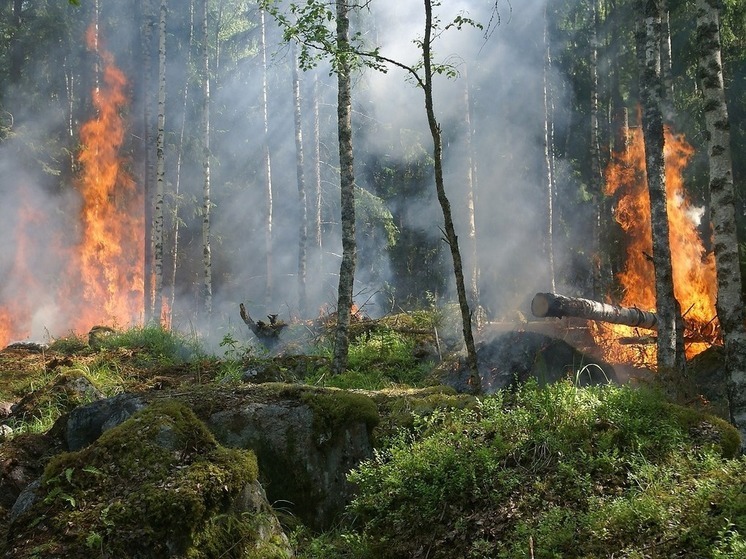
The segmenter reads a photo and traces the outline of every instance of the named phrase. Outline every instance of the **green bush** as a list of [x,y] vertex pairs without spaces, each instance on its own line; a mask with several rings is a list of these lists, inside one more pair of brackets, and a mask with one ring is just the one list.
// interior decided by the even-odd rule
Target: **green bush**
[[525,557],[550,558],[619,556],[631,557],[730,557],[743,546],[746,523],[746,461],[726,458],[731,428],[703,414],[679,413],[655,393],[614,386],[579,389],[567,382],[542,388],[530,383],[513,394],[501,394],[485,399],[480,408],[447,414],[438,412],[420,420],[415,434],[404,435],[349,476],[360,490],[349,511],[359,523],[361,537],[373,557]]

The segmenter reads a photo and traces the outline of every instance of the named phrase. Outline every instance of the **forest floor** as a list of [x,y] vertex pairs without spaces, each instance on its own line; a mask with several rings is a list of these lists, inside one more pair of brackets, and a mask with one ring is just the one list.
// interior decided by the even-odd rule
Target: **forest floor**
[[[531,382],[525,387],[471,401],[477,405],[427,405],[413,412],[421,419],[399,423],[377,439],[381,455],[352,475],[361,493],[332,531],[314,533],[289,515],[280,515],[298,557],[315,558],[430,557],[684,557],[741,558],[746,556],[746,463],[737,456],[737,435],[725,422],[696,410],[671,405],[653,391],[613,387],[580,388],[566,382],[544,389]],[[24,487],[41,476],[50,459],[64,450],[58,432],[67,413],[93,399],[125,393],[174,393],[200,386],[236,386],[249,382],[297,383],[338,388],[371,395],[433,385],[440,355],[448,350],[447,342],[432,334],[431,315],[413,313],[376,324],[360,324],[350,351],[350,368],[342,377],[329,375],[330,350],[322,335],[314,339],[313,351],[284,353],[273,357],[228,335],[223,342],[225,356],[208,355],[175,334],[155,328],[134,329],[90,339],[75,336],[54,340],[48,345],[9,347],[0,352],[0,526],[4,535],[13,501]],[[90,382],[84,386],[68,380],[82,377]]]

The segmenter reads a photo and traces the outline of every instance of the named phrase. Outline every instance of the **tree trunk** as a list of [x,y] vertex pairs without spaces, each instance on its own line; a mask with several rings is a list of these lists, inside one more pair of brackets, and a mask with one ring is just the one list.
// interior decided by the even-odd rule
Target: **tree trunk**
[[730,380],[729,394],[731,419],[740,431],[742,439],[742,448],[746,447],[746,332],[744,328],[743,302],[741,296],[742,280],[739,265],[738,241],[736,229],[735,200],[730,142],[730,127],[724,90],[719,31],[719,12],[712,0],[697,0],[697,34],[700,50],[700,62],[699,75],[705,102],[705,114],[708,142],[711,206],[718,285],[717,309],[724,340],[726,359],[726,370]]
[[143,88],[143,118],[144,122],[143,137],[144,151],[143,155],[144,163],[143,189],[145,233],[144,238],[143,288],[144,294],[144,322],[149,323],[153,318],[153,240],[152,235],[153,213],[153,185],[155,181],[155,168],[153,155],[156,151],[154,144],[153,131],[154,127],[151,96],[153,82],[152,69],[153,36],[154,16],[152,6],[152,0],[141,0],[141,12],[143,16],[142,32],[143,76],[142,80]]
[[433,90],[432,86],[433,72],[431,64],[431,48],[433,25],[432,0],[424,0],[425,10],[425,23],[424,38],[422,42],[422,50],[424,66],[424,85],[425,105],[429,127],[433,141],[433,151],[435,180],[438,200],[443,213],[446,238],[452,256],[457,292],[461,314],[463,334],[467,352],[467,362],[470,372],[469,384],[473,392],[477,393],[481,392],[481,383],[471,321],[471,315],[466,292],[461,256],[451,211],[450,202],[445,191],[442,164],[442,145],[441,130],[435,116],[433,101]]
[[547,224],[545,244],[545,250],[548,267],[548,276],[550,288],[555,291],[554,238],[554,194],[555,188],[553,172],[552,152],[551,123],[549,92],[549,74],[551,62],[551,53],[548,35],[548,28],[547,5],[544,6],[544,26],[543,35],[545,58],[544,56],[543,75],[544,126],[544,156],[545,160],[546,192]]
[[623,307],[582,298],[568,297],[552,293],[537,293],[533,299],[531,305],[532,313],[537,317],[576,317],[591,320],[595,320],[653,330],[657,330],[658,322],[657,314],[635,308]]
[[[176,306],[176,292],[178,263],[179,259],[180,221],[179,209],[181,204],[181,175],[184,151],[184,143],[186,128],[189,93],[189,78],[185,77],[181,106],[182,110],[175,174],[175,179],[172,206],[172,236],[171,255],[172,259],[171,278],[171,289],[169,311],[169,324],[172,324]],[[186,68],[191,67],[194,44],[194,0],[189,0],[189,34],[187,46],[187,53]]]
[[308,228],[307,221],[308,212],[304,169],[304,159],[301,110],[301,97],[297,55],[294,42],[292,44],[292,71],[294,106],[295,141],[296,151],[296,171],[299,200],[299,234],[297,279],[298,285],[298,306],[300,316],[305,318],[307,311],[306,273]]
[[478,255],[477,234],[476,227],[475,194],[477,178],[476,169],[476,160],[474,156],[473,139],[472,111],[470,95],[470,86],[466,66],[464,65],[463,77],[464,81],[465,139],[466,147],[467,169],[466,183],[467,189],[468,233],[470,269],[469,274],[469,297],[472,307],[476,311],[475,324],[478,330],[482,325],[482,313],[480,309],[479,279],[480,273]]
[[202,54],[201,76],[203,97],[202,102],[202,135],[203,195],[202,220],[203,272],[202,299],[202,310],[209,326],[212,312],[212,280],[211,257],[211,174],[210,131],[210,74],[208,34],[208,0],[202,0],[201,26]]
[[644,34],[640,41],[644,46],[643,52],[638,54],[642,67],[640,83],[643,111],[643,131],[646,155],[646,170],[651,209],[653,252],[653,262],[655,270],[656,296],[656,305],[659,322],[657,350],[658,370],[666,375],[683,373],[685,365],[683,346],[683,329],[679,306],[674,295],[667,204],[664,158],[664,133],[661,107],[660,42],[661,26],[658,0],[641,0],[640,11],[644,16]]
[[595,297],[600,297],[608,291],[604,282],[602,248],[603,229],[606,218],[604,199],[604,187],[603,174],[601,168],[601,158],[599,124],[599,110],[598,53],[599,43],[598,32],[600,25],[598,0],[591,0],[592,15],[591,30],[590,61],[590,170],[591,177],[590,184],[594,185],[592,192],[595,213],[593,226],[592,247],[593,283],[593,293]]
[[153,315],[153,321],[157,323],[161,322],[163,306],[163,261],[164,245],[163,241],[164,213],[165,169],[165,112],[166,90],[166,32],[167,0],[161,0],[160,5],[159,23],[158,76],[158,109],[156,147],[156,188],[154,200],[153,233],[154,278],[153,291],[154,296]]
[[314,221],[313,225],[314,235],[314,244],[318,253],[318,265],[317,274],[323,270],[323,248],[322,225],[322,193],[321,170],[321,157],[320,150],[321,146],[320,127],[320,95],[318,75],[314,74],[314,136],[313,140],[314,150],[314,177],[315,189],[314,212]]
[[660,40],[661,66],[661,72],[663,84],[662,93],[662,107],[664,119],[667,123],[672,123],[675,115],[674,106],[674,82],[672,72],[672,54],[671,41],[670,14],[667,0],[660,0],[660,5],[662,28]]
[[353,150],[352,139],[351,110],[351,70],[349,60],[349,8],[345,0],[336,0],[336,47],[340,53],[337,70],[338,84],[338,133],[340,168],[340,191],[342,238],[342,260],[340,265],[337,310],[337,321],[333,359],[331,367],[333,374],[343,373],[347,366],[349,343],[349,331],[356,259]]
[[273,191],[271,157],[269,147],[269,122],[268,99],[267,55],[265,9],[260,9],[260,47],[262,59],[262,90],[263,134],[263,160],[266,198],[265,215],[265,269],[266,273],[265,282],[265,307],[270,308],[273,294]]

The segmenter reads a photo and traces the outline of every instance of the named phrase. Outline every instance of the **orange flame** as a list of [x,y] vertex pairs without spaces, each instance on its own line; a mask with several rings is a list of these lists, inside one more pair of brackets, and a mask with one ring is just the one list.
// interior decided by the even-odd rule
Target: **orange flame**
[[[125,122],[121,114],[127,105],[127,79],[115,65],[112,54],[101,51],[100,58],[103,68],[101,86],[92,91],[96,115],[80,129],[82,147],[79,157],[82,171],[76,186],[80,197],[78,221],[73,234],[62,225],[54,225],[51,214],[23,197],[27,189],[20,185],[14,248],[15,255],[8,278],[0,289],[0,349],[12,340],[38,334],[38,327],[51,328],[55,335],[70,331],[85,332],[96,324],[129,325],[141,316],[143,304],[143,245],[144,231],[143,198],[132,178],[127,173],[120,152],[125,136]],[[89,49],[95,44],[95,34],[90,29],[87,35]],[[77,236],[71,247],[64,240]],[[56,215],[74,211],[64,207]],[[48,232],[41,236],[38,231]]]
[[[711,342],[717,337],[715,304],[716,298],[716,275],[714,255],[706,252],[698,229],[701,211],[694,207],[684,188],[683,173],[694,151],[682,135],[676,135],[668,127],[665,131],[665,168],[670,241],[675,295],[682,308],[689,337],[701,337],[706,329]],[[616,154],[606,170],[606,194],[617,196],[615,218],[627,235],[626,264],[618,279],[624,291],[620,305],[655,311],[655,287],[654,268],[651,260],[652,246],[650,205],[645,172],[645,150],[642,130],[638,128],[628,132],[629,146],[625,152]],[[621,346],[617,343],[621,337],[634,337],[640,334],[630,327],[620,326],[594,325],[597,339],[606,350],[606,358],[613,361],[655,365],[655,346],[638,347]],[[707,348],[711,343],[690,340],[687,344],[687,356],[692,357]]]
[[[83,309],[76,322],[78,328],[86,329],[103,320],[128,323],[137,317],[143,303],[143,251],[144,219],[142,213],[142,197],[133,180],[125,170],[119,154],[125,135],[126,126],[121,113],[128,101],[125,92],[127,81],[124,75],[115,65],[111,53],[102,50],[100,55],[103,67],[102,86],[93,91],[93,103],[98,115],[82,126],[80,133],[83,148],[79,155],[82,171],[78,187],[83,199],[80,217],[82,235],[73,264],[80,273]],[[89,49],[95,45],[95,34],[89,31],[87,37]]]

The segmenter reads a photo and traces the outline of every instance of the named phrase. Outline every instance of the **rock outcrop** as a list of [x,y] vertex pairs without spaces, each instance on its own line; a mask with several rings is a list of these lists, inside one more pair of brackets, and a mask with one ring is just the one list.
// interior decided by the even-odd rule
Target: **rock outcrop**
[[250,451],[222,447],[185,404],[167,400],[152,403],[119,425],[108,430],[92,444],[76,452],[64,453],[52,458],[41,479],[28,487],[14,507],[4,556],[13,559],[37,557],[58,558],[103,556],[124,558],[179,557],[205,558],[226,556],[291,557],[292,551],[258,483],[258,469],[255,455]]

